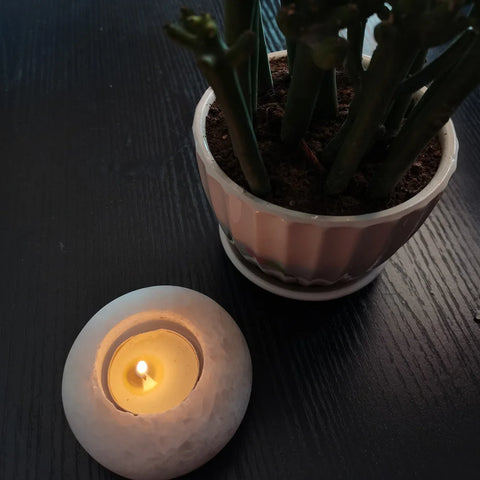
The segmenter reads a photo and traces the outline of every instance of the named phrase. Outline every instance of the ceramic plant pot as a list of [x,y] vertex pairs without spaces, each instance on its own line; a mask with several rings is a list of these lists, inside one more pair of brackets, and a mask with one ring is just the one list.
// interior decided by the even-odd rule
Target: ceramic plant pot
[[232,181],[218,166],[209,150],[205,129],[205,120],[211,104],[216,100],[213,91],[209,87],[198,104],[194,116],[193,130],[199,171],[204,190],[219,222],[221,239],[227,254],[237,268],[248,278],[258,285],[274,293],[292,298],[307,300],[324,300],[336,298],[352,293],[372,281],[380,272],[385,263],[418,229],[433,209],[456,167],[458,144],[452,122],[448,122],[439,133],[443,154],[438,170],[431,181],[421,192],[402,204],[379,212],[353,216],[330,216],[302,213],[272,204],[256,197]]

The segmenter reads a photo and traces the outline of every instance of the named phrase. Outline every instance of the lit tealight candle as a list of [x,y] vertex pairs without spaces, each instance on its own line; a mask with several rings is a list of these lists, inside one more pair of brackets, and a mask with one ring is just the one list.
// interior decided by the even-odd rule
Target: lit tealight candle
[[136,480],[168,480],[184,475],[208,461],[229,441],[237,429],[245,413],[250,395],[252,376],[250,355],[244,337],[235,322],[225,310],[211,299],[197,292],[180,287],[156,286],[130,292],[112,301],[95,314],[79,333],[67,357],[62,382],[62,396],[65,413],[70,427],[82,446],[101,464],[123,477]]
[[125,410],[138,414],[160,413],[174,407],[182,402],[193,389],[198,379],[200,367],[198,356],[193,346],[185,337],[174,331],[163,329],[147,332],[129,338],[118,347],[113,356],[108,369],[108,385],[110,394],[117,405]]

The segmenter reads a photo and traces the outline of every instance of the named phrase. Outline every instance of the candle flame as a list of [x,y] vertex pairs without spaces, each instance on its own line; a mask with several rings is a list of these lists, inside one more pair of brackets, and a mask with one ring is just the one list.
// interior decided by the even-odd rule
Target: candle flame
[[143,378],[146,374],[148,371],[148,366],[146,362],[142,360],[141,360],[137,363],[136,368],[136,374]]

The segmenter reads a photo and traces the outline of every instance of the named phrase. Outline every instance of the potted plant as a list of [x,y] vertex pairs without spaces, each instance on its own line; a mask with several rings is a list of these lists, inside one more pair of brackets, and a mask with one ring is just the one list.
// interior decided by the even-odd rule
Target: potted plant
[[[415,233],[437,202],[455,168],[457,152],[455,133],[449,117],[463,100],[480,82],[479,2],[475,0],[355,1],[301,0],[291,3],[284,0],[278,11],[277,22],[286,39],[290,80],[286,102],[278,127],[280,148],[290,156],[293,163],[315,168],[323,175],[316,193],[330,205],[349,193],[354,177],[368,164],[368,174],[361,173],[365,185],[361,193],[369,199],[369,210],[358,213],[299,211],[272,203],[272,167],[264,163],[256,135],[258,94],[272,88],[259,0],[243,1],[225,0],[225,43],[221,38],[216,24],[209,14],[197,15],[183,8],[179,22],[165,26],[169,36],[194,52],[198,64],[211,86],[197,106],[193,129],[202,183],[220,224],[223,245],[235,265],[248,277],[265,288],[294,298],[327,299],[351,293],[375,278],[386,260]],[[228,127],[228,136],[246,182],[245,189],[231,180],[219,166],[210,152],[205,128],[206,118],[214,101],[219,105]],[[425,145],[437,135],[443,152],[436,172],[428,184],[412,197],[396,205],[388,200],[408,171],[412,177],[412,166]],[[336,68],[348,77],[353,95],[341,127],[321,150],[313,151],[305,140],[314,117],[323,117],[327,121],[338,116]],[[363,40],[367,21],[375,13],[380,19],[374,31],[377,46],[369,62],[362,57]],[[436,45],[449,45],[433,62],[425,63],[427,51]]]

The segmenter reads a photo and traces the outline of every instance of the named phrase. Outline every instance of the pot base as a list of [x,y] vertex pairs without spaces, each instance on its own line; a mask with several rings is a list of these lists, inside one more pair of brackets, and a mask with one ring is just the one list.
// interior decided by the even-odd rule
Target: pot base
[[362,277],[354,281],[326,287],[320,286],[304,286],[297,284],[293,284],[285,283],[263,272],[257,267],[243,258],[235,247],[225,234],[220,226],[219,232],[222,245],[228,257],[237,270],[253,283],[265,290],[283,297],[297,300],[310,301],[322,301],[331,300],[343,297],[353,293],[359,290],[373,281],[381,272],[385,264],[380,265]]

